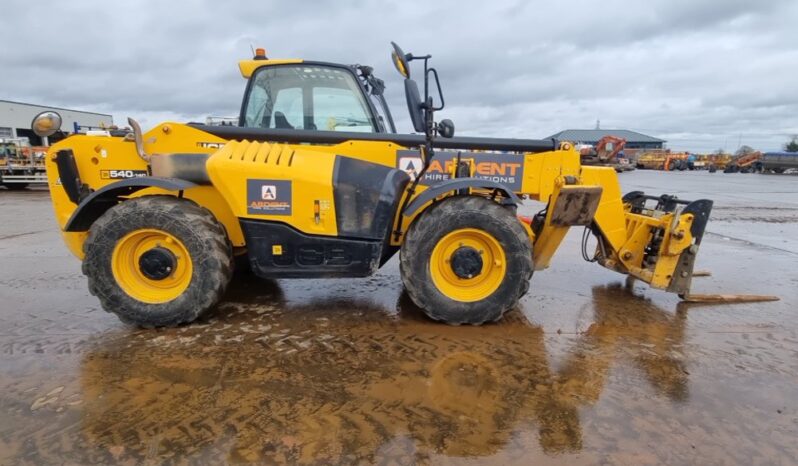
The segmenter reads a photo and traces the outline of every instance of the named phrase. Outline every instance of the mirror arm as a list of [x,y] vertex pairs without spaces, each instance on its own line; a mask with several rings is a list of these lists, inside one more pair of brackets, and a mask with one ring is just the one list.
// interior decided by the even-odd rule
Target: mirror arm
[[[429,58],[424,58],[424,103],[429,104],[429,73],[428,62]],[[432,106],[428,105],[428,108],[432,108]]]
[[437,71],[435,68],[430,68],[428,72],[433,74],[441,102],[440,101],[440,106],[434,108],[435,111],[442,110],[445,105],[444,97],[442,93],[442,89]]
[[408,62],[410,61],[422,59],[426,61],[425,62],[431,58],[431,55],[418,56],[414,56],[412,53],[408,53],[404,55],[406,56],[405,57]]

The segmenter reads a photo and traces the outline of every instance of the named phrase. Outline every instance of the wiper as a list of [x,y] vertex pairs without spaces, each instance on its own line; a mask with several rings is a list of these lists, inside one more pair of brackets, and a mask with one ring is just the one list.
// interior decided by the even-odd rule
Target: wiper
[[335,118],[336,126],[364,126],[372,124],[367,120],[359,119],[347,117],[332,117]]

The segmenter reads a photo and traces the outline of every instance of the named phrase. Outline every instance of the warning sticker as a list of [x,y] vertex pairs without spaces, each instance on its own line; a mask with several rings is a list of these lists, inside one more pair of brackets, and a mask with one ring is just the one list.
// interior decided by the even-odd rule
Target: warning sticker
[[[524,156],[519,154],[468,152],[460,152],[461,160],[472,159],[475,165],[474,177],[494,181],[505,185],[514,190],[520,190],[523,179],[523,166]],[[440,151],[435,153],[435,156],[423,178],[419,183],[423,185],[432,185],[450,179],[450,174],[457,157],[457,152]],[[416,178],[423,167],[423,164],[418,151],[404,150],[397,152],[397,168],[406,172],[412,179]]]
[[275,180],[251,179],[247,181],[247,213],[251,215],[291,215],[292,211],[292,188],[291,181],[285,180]]

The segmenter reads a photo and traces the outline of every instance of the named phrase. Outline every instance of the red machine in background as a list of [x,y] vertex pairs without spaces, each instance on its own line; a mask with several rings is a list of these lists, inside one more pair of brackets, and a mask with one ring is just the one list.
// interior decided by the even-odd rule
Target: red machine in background
[[762,165],[760,161],[763,154],[759,151],[753,151],[737,156],[731,160],[731,162],[727,164],[724,170],[724,173],[735,173],[739,172],[741,173],[758,172],[762,172]]
[[634,170],[634,166],[625,158],[618,157],[627,143],[626,139],[610,135],[606,135],[599,140],[595,146],[584,146],[580,147],[581,161],[583,165],[590,165],[611,166],[618,172]]

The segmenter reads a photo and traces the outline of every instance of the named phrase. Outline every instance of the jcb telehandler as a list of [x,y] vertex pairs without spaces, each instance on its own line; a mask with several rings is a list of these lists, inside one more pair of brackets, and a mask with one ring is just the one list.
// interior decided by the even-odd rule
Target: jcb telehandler
[[[255,275],[270,278],[364,277],[372,274],[398,251],[403,282],[412,300],[433,319],[451,324],[480,324],[497,320],[527,292],[533,271],[545,269],[569,228],[578,224],[597,237],[596,252],[586,258],[659,288],[684,295],[689,292],[694,263],[713,202],[706,200],[687,202],[668,195],[653,197],[636,191],[623,197],[613,168],[580,166],[580,155],[569,141],[455,137],[452,121],[432,119],[445,106],[437,71],[429,65],[430,56],[406,54],[394,44],[392,60],[404,79],[407,103],[415,134],[395,134],[393,119],[383,96],[385,85],[369,67],[290,59],[269,59],[261,48],[252,59],[239,62],[241,74],[248,80],[238,126],[164,123],[143,134],[136,121],[129,120],[133,131],[68,137],[49,149],[46,168],[56,215],[68,248],[81,260],[91,293],[124,321],[148,327],[189,323],[220,301],[233,274],[234,256],[246,256]],[[58,130],[61,117],[49,111],[33,120],[33,129],[44,136]],[[516,216],[523,195],[547,204],[533,219]],[[423,97],[411,75],[412,61],[423,61]]]

